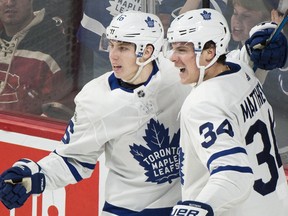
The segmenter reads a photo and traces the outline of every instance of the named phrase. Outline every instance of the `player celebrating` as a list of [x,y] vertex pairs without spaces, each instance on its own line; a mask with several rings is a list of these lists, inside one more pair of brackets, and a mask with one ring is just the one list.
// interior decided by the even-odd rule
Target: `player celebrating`
[[162,216],[170,214],[174,205],[180,200],[179,163],[178,159],[180,131],[179,132],[178,113],[184,100],[191,90],[190,86],[181,85],[179,78],[172,63],[159,54],[163,41],[163,27],[158,17],[152,14],[132,11],[128,11],[116,16],[108,27],[106,35],[109,40],[109,57],[113,70],[89,82],[75,98],[76,108],[74,116],[69,123],[61,145],[49,155],[45,157],[36,163],[27,159],[22,159],[0,175],[0,199],[6,207],[10,209],[22,206],[31,194],[41,194],[45,189],[54,189],[78,182],[91,176],[100,155],[105,152],[106,158],[106,164],[109,169],[106,185],[105,204],[101,216],[110,216],[114,215],[133,216],[153,215]]
[[[162,24],[156,15],[133,11],[129,11],[115,17],[107,29],[107,37],[109,41],[109,56],[113,71],[105,74],[87,84],[75,98],[76,107],[75,114],[69,124],[62,140],[63,144],[48,156],[40,160],[37,164],[29,160],[21,160],[1,175],[3,179],[0,192],[0,197],[3,203],[10,209],[21,206],[30,194],[43,192],[46,180],[46,189],[54,189],[78,182],[83,179],[91,176],[100,155],[105,151],[106,159],[106,164],[109,169],[106,185],[106,200],[102,215],[169,215],[173,207],[180,198],[179,169],[178,153],[180,132],[177,116],[181,106],[190,89],[182,86],[176,73],[171,73],[174,67],[170,61],[163,57],[158,59],[159,52],[163,44],[164,36]],[[14,185],[6,183],[25,177],[31,177],[32,174],[32,188],[26,193],[21,184]]]
[[226,58],[227,45],[230,39],[229,29],[225,18],[215,10],[209,9],[202,9],[187,12],[179,16],[172,22],[167,34],[168,40],[172,48],[170,58],[180,70],[180,76],[182,84],[193,84],[194,87],[182,106],[180,124],[181,131],[180,144],[180,172],[182,187],[182,201],[174,207],[171,215],[224,216],[269,216],[273,215],[284,216],[288,214],[288,193],[286,180],[276,144],[275,136],[273,131],[274,127],[273,112],[265,96],[261,85],[251,69],[241,62]]

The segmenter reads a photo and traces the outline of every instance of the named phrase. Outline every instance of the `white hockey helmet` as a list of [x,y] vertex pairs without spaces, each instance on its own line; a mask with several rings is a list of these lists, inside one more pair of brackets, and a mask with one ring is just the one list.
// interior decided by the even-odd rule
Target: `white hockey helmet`
[[146,13],[138,11],[130,10],[120,14],[114,18],[110,24],[106,29],[106,36],[108,39],[126,42],[134,43],[136,46],[136,53],[137,57],[142,57],[146,45],[150,44],[154,46],[154,51],[151,57],[150,61],[151,61],[157,58],[163,44],[164,40],[164,30],[161,22],[158,16],[150,13]]
[[203,8],[205,9],[192,10],[182,14],[175,18],[168,29],[167,38],[169,43],[178,42],[193,42],[194,46],[196,52],[201,52],[204,46],[208,41],[212,40],[216,45],[216,54],[218,57],[223,54],[227,53],[228,45],[231,36],[230,35],[229,27],[226,20],[222,14],[217,11],[213,9]]
[[[136,45],[136,51],[135,51],[137,58],[136,62],[139,66],[138,70],[134,76],[134,77],[129,80],[124,80],[129,83],[133,83],[139,76],[144,66],[157,58],[162,47],[164,42],[164,31],[162,23],[158,16],[150,13],[146,13],[138,11],[129,10],[114,17],[111,23],[106,29],[106,38],[110,40],[115,40],[119,41],[132,43]],[[139,60],[143,55],[145,49],[148,44],[153,44],[154,50],[150,58],[143,62]]]
[[[203,81],[205,74],[206,69],[212,66],[222,54],[226,54],[228,51],[228,45],[231,37],[230,34],[229,27],[226,20],[222,14],[216,10],[212,9],[204,8],[205,9],[200,9],[188,11],[176,17],[172,22],[167,32],[167,38],[168,42],[164,48],[164,55],[168,56],[174,52],[171,49],[171,44],[176,42],[180,42],[193,43],[195,52],[197,56],[196,62],[200,70],[199,78],[197,83],[194,84],[199,85]],[[216,54],[212,61],[208,65],[204,66],[200,66],[200,56],[205,44],[210,41],[214,41],[216,48]]]

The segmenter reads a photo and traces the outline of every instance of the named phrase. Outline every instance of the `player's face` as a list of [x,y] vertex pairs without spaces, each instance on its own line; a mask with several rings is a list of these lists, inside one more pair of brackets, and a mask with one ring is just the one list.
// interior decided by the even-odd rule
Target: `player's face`
[[196,55],[194,50],[194,46],[192,43],[180,42],[178,43],[173,43],[172,46],[173,50],[173,54],[171,55],[170,59],[179,70],[180,71],[179,75],[181,79],[181,83],[184,84],[188,84],[197,82],[199,77],[199,70],[196,63]]
[[109,40],[109,57],[112,68],[116,77],[123,80],[129,80],[134,77],[139,67],[136,63],[135,45],[131,43],[123,42],[113,40]]
[[32,0],[0,0],[0,19],[3,25],[5,26],[14,27],[18,31],[20,30],[28,24],[33,17],[33,13]]
[[250,10],[241,6],[236,4],[235,6],[234,4],[234,10],[233,14],[231,18],[231,31],[233,40],[244,43],[249,37],[249,32],[254,26],[262,21],[262,12],[260,11]]

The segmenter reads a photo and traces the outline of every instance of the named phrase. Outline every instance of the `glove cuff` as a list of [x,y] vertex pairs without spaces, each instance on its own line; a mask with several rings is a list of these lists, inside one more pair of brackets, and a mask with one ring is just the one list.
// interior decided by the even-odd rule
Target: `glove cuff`
[[190,200],[188,201],[180,202],[175,206],[173,208],[172,212],[170,216],[187,215],[207,216],[214,216],[214,213],[212,207],[209,205],[208,204],[195,201],[190,201]]
[[24,158],[19,160],[13,164],[13,167],[16,166],[21,168],[23,166],[27,167],[31,171],[31,175],[35,175],[33,174],[38,173],[41,171],[41,167],[35,162],[29,159]]
[[[46,182],[45,175],[42,173],[37,173],[33,175],[32,176],[31,178],[32,182],[32,186],[31,190],[32,194],[40,194],[45,190]],[[34,183],[37,182],[37,184]]]
[[31,173],[31,177],[23,178],[22,183],[25,187],[28,193],[31,191],[32,194],[38,194],[42,193],[45,189],[46,183],[45,175],[42,173],[41,172],[41,168],[39,164],[29,159],[24,158],[17,161],[17,162],[13,164],[13,167],[19,167],[23,170],[27,170],[28,169]]

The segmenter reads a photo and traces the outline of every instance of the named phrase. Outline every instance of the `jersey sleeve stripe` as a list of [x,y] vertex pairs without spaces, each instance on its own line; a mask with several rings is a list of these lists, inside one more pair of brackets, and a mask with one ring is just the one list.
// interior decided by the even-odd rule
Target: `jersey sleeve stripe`
[[58,152],[54,151],[54,153],[60,156],[64,161],[68,167],[70,171],[74,177],[77,182],[81,181],[83,179],[77,170],[75,166],[74,166],[69,162],[67,157],[63,157],[60,155],[56,153]]
[[223,171],[235,171],[243,173],[253,173],[252,169],[249,167],[233,166],[219,166],[210,173],[211,176],[216,173]]
[[87,168],[93,170],[94,170],[96,165],[95,164],[91,164],[87,163],[79,162],[81,165],[82,166],[85,168]]
[[216,153],[211,156],[207,162],[207,167],[209,171],[210,169],[210,164],[215,160],[221,157],[234,154],[241,153],[247,154],[246,150],[244,148],[240,147],[237,147],[230,149],[219,152]]

